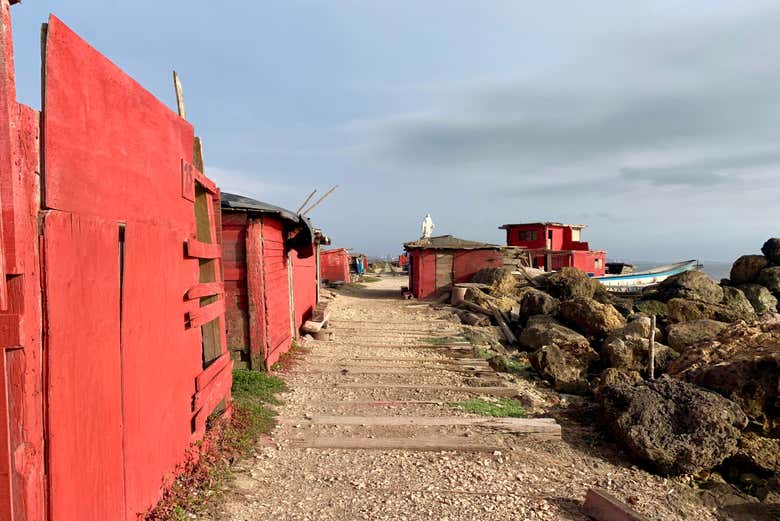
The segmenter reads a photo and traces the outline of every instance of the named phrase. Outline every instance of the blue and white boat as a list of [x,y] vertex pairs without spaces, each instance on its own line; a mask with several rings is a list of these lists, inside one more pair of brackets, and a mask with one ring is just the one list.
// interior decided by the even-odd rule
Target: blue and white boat
[[606,275],[595,277],[599,282],[605,286],[608,291],[624,293],[635,293],[650,285],[657,284],[672,276],[697,268],[698,264],[698,260],[689,260],[681,262],[657,267],[647,270],[625,274]]

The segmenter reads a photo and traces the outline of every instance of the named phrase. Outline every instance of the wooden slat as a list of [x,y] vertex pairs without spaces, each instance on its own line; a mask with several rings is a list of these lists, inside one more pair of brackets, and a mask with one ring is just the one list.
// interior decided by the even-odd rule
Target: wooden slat
[[587,492],[585,501],[582,509],[583,513],[598,521],[649,521],[648,518],[638,513],[616,498],[604,490],[597,488],[593,488]]
[[224,295],[224,289],[222,283],[216,282],[204,283],[197,284],[189,289],[186,296],[190,300],[208,296],[220,295]]
[[541,433],[551,436],[561,436],[561,428],[553,418],[491,418],[396,416],[330,416],[325,415],[308,418],[279,418],[278,421],[282,423],[292,423],[306,425],[340,425],[374,427],[415,426],[437,427],[456,426],[474,426],[505,430],[520,433]]
[[193,402],[193,410],[198,411],[202,409],[206,410],[209,415],[219,402],[226,397],[231,386],[232,382],[232,360],[228,360],[228,362],[211,380],[204,388],[196,393]]
[[221,299],[208,305],[189,312],[188,315],[189,324],[191,328],[198,327],[211,321],[225,313],[225,299]]
[[461,437],[413,438],[332,438],[316,437],[292,442],[292,446],[302,448],[328,449],[367,450],[399,450],[422,451],[447,451],[470,452],[493,452],[507,449],[504,445],[496,444],[488,444],[472,441]]
[[207,243],[199,241],[196,238],[192,237],[187,240],[186,244],[187,256],[192,258],[209,259],[216,259],[221,258],[221,245],[217,243]]
[[221,373],[221,372],[230,361],[230,353],[224,353],[212,363],[201,373],[197,376],[195,382],[197,392],[208,386],[213,381],[215,377]]
[[360,384],[342,383],[326,387],[313,386],[308,388],[315,389],[330,389],[334,388],[353,389],[375,389],[398,390],[444,391],[448,391],[475,394],[483,394],[497,396],[506,396],[511,397],[517,395],[518,391],[514,388],[499,386],[488,386],[484,387],[474,386],[455,386],[433,385],[395,384]]

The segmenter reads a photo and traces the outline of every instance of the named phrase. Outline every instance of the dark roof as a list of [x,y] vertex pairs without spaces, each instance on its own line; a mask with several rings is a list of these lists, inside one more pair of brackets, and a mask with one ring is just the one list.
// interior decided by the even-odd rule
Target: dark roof
[[587,227],[587,225],[581,224],[568,224],[557,222],[529,222],[531,223],[526,223],[504,224],[500,226],[499,225],[499,229],[506,229],[510,227],[519,226],[539,225],[550,226],[555,226],[572,228],[577,229],[582,229]]
[[250,213],[273,214],[279,215],[283,219],[296,223],[302,222],[302,217],[294,212],[274,205],[232,193],[222,192],[222,197],[221,206],[223,210],[227,210],[242,211]]
[[403,244],[406,250],[417,249],[463,249],[467,250],[488,249],[500,249],[501,247],[497,245],[486,243],[466,240],[457,238],[451,235],[445,235],[428,238],[423,238]]

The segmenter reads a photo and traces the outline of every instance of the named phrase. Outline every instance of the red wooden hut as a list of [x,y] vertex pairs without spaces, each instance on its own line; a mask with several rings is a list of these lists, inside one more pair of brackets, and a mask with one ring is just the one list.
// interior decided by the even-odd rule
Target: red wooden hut
[[454,283],[470,282],[476,272],[485,268],[503,266],[500,246],[455,238],[452,234],[422,239],[404,244],[404,248],[409,254],[409,287],[415,298],[428,298],[452,287]]
[[544,269],[548,271],[555,271],[565,267],[575,267],[594,276],[604,275],[606,271],[606,252],[602,250],[591,250],[588,243],[581,241],[581,231],[587,226],[580,224],[566,224],[554,222],[537,222],[539,223],[505,224],[498,228],[506,230],[507,236],[507,245],[525,248],[529,253],[533,267]]
[[40,113],[16,103],[8,0],[0,0],[0,223],[0,428],[0,520],[132,520],[155,504],[192,453],[192,444],[203,438],[207,418],[230,408],[231,365],[224,338],[224,307],[218,226],[220,192],[203,173],[193,128],[53,16],[44,28],[43,109]]
[[313,230],[308,220],[292,212],[276,206],[238,195],[222,193],[222,230],[225,255],[225,286],[227,305],[228,345],[234,359],[246,367],[261,370],[269,367],[291,348],[292,340],[297,337],[302,318],[309,314],[316,304],[317,286]]
[[320,250],[320,274],[321,280],[326,280],[331,282],[342,281],[348,283],[350,282],[350,263],[351,257],[347,249],[341,248],[336,249]]

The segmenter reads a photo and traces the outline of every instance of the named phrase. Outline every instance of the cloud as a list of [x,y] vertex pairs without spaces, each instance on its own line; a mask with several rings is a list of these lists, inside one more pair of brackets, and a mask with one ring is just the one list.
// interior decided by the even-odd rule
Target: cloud
[[280,183],[275,180],[277,176],[271,175],[264,175],[214,166],[206,166],[206,172],[208,177],[215,181],[222,191],[232,193],[270,202],[277,201],[281,198],[288,198],[292,194],[298,195],[299,189],[295,185]]

